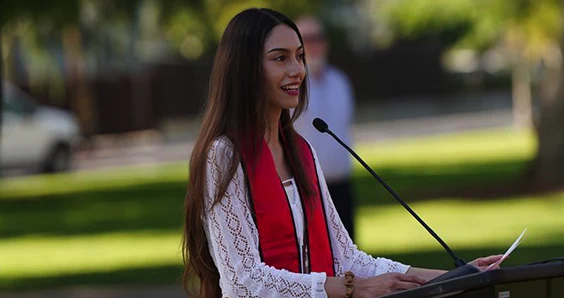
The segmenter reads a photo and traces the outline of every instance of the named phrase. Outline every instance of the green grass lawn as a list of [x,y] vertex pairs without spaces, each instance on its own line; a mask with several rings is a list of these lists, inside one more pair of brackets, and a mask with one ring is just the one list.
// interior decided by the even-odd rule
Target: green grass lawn
[[[143,166],[83,173],[17,178],[0,181],[0,290],[32,289],[83,284],[93,285],[114,284],[164,284],[177,282],[181,271],[180,245],[184,195],[186,187],[187,163]],[[468,260],[488,253],[502,253],[526,226],[528,230],[523,243],[505,263],[516,265],[564,255],[564,216],[564,194],[557,193],[523,197],[469,199],[457,194],[457,190],[488,186],[517,179],[534,153],[534,138],[530,133],[499,130],[409,140],[380,144],[359,144],[358,151],[374,168],[461,256]],[[436,242],[361,168],[355,168],[358,213],[357,211],[358,243],[360,248],[375,255],[388,257],[418,266],[450,268],[453,263]],[[435,197],[436,192],[449,195]]]

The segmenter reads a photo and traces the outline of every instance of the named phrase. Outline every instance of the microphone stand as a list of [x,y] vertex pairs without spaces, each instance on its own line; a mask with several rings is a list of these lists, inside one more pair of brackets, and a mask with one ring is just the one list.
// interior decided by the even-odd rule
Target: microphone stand
[[441,244],[454,261],[455,266],[456,268],[427,282],[427,284],[438,282],[475,273],[481,272],[478,268],[470,264],[467,264],[464,260],[457,256],[443,240],[420,218],[398,194],[377,174],[346,144],[328,128],[328,125],[321,118],[317,118],[312,122],[315,128],[322,133],[327,133],[330,135],[354,157],[357,161],[361,163],[366,170],[398,201],[436,240]]

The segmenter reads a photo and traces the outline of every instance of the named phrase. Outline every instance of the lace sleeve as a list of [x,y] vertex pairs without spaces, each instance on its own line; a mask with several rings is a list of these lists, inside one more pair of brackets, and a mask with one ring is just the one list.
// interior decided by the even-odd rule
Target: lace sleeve
[[[326,277],[325,273],[299,274],[273,268],[262,262],[258,249],[258,232],[254,223],[248,205],[244,175],[240,164],[237,171],[220,203],[208,210],[205,219],[206,232],[211,255],[220,273],[220,284],[223,297],[327,297],[324,287]],[[210,206],[221,175],[225,170],[228,162],[232,155],[229,142],[224,139],[215,142],[210,150],[207,160],[206,185],[207,192],[206,197],[208,207]]]
[[384,258],[375,258],[358,249],[349,236],[335,208],[326,184],[321,167],[318,161],[314,148],[313,151],[317,170],[319,174],[319,180],[323,195],[328,221],[331,240],[334,253],[335,272],[337,276],[343,276],[346,271],[350,270],[360,277],[368,277],[393,272],[405,273],[410,268],[407,265]]

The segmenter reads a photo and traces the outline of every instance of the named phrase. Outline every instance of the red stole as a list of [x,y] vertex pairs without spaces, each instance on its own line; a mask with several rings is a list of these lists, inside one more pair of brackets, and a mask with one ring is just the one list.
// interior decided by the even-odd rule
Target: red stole
[[255,155],[250,151],[242,152],[241,156],[247,180],[247,185],[254,221],[257,227],[259,235],[259,248],[262,261],[278,269],[285,269],[292,272],[300,273],[300,249],[296,233],[305,233],[304,241],[310,249],[304,259],[309,261],[308,266],[311,272],[324,272],[329,276],[335,275],[331,245],[323,201],[312,151],[308,143],[298,134],[293,145],[297,146],[301,156],[301,163],[305,170],[306,177],[313,183],[315,195],[307,201],[302,191],[298,187],[305,216],[304,223],[306,231],[296,231],[293,216],[286,193],[277,172],[271,152],[266,142],[262,142],[261,154]]

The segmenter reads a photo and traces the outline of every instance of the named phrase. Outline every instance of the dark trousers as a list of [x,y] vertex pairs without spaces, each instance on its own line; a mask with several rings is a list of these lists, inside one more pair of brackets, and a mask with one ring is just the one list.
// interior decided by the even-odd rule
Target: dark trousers
[[349,177],[348,179],[341,181],[328,183],[328,189],[332,198],[334,204],[342,222],[350,237],[354,241],[354,211],[353,192],[351,180]]

